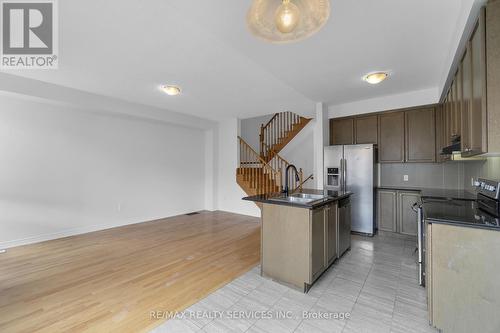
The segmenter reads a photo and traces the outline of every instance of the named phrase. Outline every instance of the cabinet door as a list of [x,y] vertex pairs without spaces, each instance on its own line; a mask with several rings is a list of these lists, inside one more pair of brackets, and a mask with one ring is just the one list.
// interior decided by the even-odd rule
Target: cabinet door
[[379,163],[389,163],[394,162],[399,163],[404,162],[404,112],[393,112],[379,115]]
[[321,274],[325,266],[325,210],[326,209],[322,208],[312,210],[311,225],[311,276],[313,281]]
[[458,67],[457,73],[455,78],[456,84],[456,108],[455,113],[456,111],[455,118],[455,131],[457,136],[461,136],[462,135],[461,130],[462,121],[461,117],[462,115],[463,99],[463,91],[462,78],[463,80],[462,72],[462,68],[461,63]]
[[376,144],[378,143],[378,118],[375,114],[374,116],[359,117],[354,119],[355,133],[355,144],[367,144],[371,143]]
[[337,215],[337,203],[335,203],[330,205],[328,209],[327,222],[327,265],[331,264],[335,260],[337,256],[337,222],[338,224]]
[[424,109],[417,109],[405,112],[406,128],[406,159],[405,157],[406,162],[436,162],[435,116],[435,112],[434,108],[426,108]]
[[446,160],[441,153],[442,149],[446,146],[445,135],[445,110],[447,102],[445,98],[445,101],[435,109],[436,117],[436,162],[443,162]]
[[377,217],[378,229],[384,231],[396,232],[397,230],[397,192],[390,190],[378,190],[377,195]]
[[461,148],[462,153],[468,153],[471,149],[471,129],[470,125],[471,117],[472,89],[472,70],[470,46],[468,46],[465,52],[465,54],[460,65],[461,69],[462,87],[462,92],[461,111],[462,115],[461,120]]
[[450,127],[451,131],[451,136],[450,140],[460,135],[460,131],[459,129],[460,125],[459,116],[459,105],[458,100],[457,77],[456,75],[451,86],[451,109],[450,113],[451,121]]
[[469,122],[470,130],[469,138],[470,150],[467,155],[474,155],[488,152],[487,141],[487,116],[486,112],[487,107],[486,92],[486,61],[485,38],[485,29],[484,12],[483,10],[473,32],[470,44],[470,54],[472,91]]
[[500,73],[500,2],[498,1],[488,1],[486,8],[485,26],[486,64],[486,78],[487,86],[485,86],[487,91],[487,106],[482,110],[487,110],[488,117],[487,122],[488,126],[487,131],[487,153],[500,153]]
[[399,233],[410,235],[417,235],[417,222],[418,214],[412,209],[412,205],[420,200],[420,194],[417,192],[398,192],[398,228]]
[[445,106],[445,115],[444,113],[445,128],[444,139],[445,147],[450,145],[451,143],[452,123],[452,119],[451,115],[452,111],[452,97],[451,88],[450,88],[447,95]]
[[330,145],[339,144],[354,144],[354,118],[346,118],[344,119],[330,119]]

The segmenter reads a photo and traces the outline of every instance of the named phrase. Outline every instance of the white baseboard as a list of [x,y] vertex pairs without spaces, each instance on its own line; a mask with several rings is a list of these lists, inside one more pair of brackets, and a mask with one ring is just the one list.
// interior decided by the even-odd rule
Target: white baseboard
[[98,224],[89,226],[67,229],[58,232],[38,235],[33,236],[9,241],[0,242],[0,249],[6,249],[19,246],[37,243],[61,238],[83,234],[127,225],[143,223],[152,221],[186,214],[186,213],[193,212],[190,210],[179,214],[175,214],[170,216],[152,217],[146,221],[136,222],[138,221],[133,221],[121,223],[105,224]]

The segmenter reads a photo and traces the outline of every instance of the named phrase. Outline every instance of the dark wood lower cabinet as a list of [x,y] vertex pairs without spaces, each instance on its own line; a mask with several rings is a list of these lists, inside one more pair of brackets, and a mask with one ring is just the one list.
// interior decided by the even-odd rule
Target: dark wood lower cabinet
[[327,235],[326,239],[327,245],[326,244],[327,252],[327,265],[329,265],[335,261],[338,255],[337,250],[337,244],[338,220],[337,216],[338,212],[338,206],[336,203],[328,206],[326,210],[326,215],[325,219],[326,225],[326,235]]
[[411,191],[398,191],[398,232],[402,234],[408,235],[412,235],[416,236],[418,227],[417,222],[418,217],[417,213],[412,208],[413,204],[420,201],[420,193]]
[[412,205],[420,200],[420,192],[416,191],[409,191],[385,189],[379,189],[377,192],[377,219],[378,229],[382,231],[396,232],[402,234],[416,236],[417,234],[417,213],[412,209]]
[[323,271],[325,267],[325,215],[326,209],[316,209],[312,210],[311,233],[311,247],[312,245],[311,259],[312,279],[315,280]]
[[390,190],[378,190],[377,195],[377,213],[378,229],[384,231],[397,232],[397,195],[396,191]]

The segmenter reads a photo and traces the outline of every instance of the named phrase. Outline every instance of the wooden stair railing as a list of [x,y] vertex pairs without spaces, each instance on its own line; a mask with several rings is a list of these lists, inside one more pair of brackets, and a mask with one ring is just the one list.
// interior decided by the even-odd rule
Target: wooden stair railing
[[[284,187],[285,182],[286,172],[286,168],[292,163],[290,163],[276,152],[273,148],[269,147],[264,142],[264,146],[269,152],[271,157],[267,164],[271,166],[274,170],[282,172],[281,173],[282,178],[281,183]],[[298,174],[299,182],[296,181],[296,171],[293,169],[289,169],[289,177],[288,182],[290,191],[294,191],[298,187],[297,184],[301,182],[303,178],[303,173],[302,169],[298,169]]]
[[275,170],[247,143],[238,135],[240,152],[240,165],[237,171],[237,179],[239,184],[245,189],[248,194],[260,194],[278,192],[282,188],[281,180],[282,178],[280,170]]
[[[315,179],[314,178],[313,174],[310,175],[304,180],[303,181],[301,177],[301,180],[299,184],[296,188],[292,190],[292,193],[296,191],[298,188],[298,190],[302,190],[302,186],[309,180]],[[302,169],[300,169],[301,171],[302,173]]]
[[279,152],[293,137],[311,120],[288,111],[286,112],[276,113],[266,124],[262,124],[259,137],[260,143],[260,154],[263,159],[267,161],[273,158],[270,148],[272,148],[275,152]]
[[[270,161],[266,161],[246,142],[238,135],[240,154],[240,160],[239,167],[236,174],[237,182],[245,191],[249,195],[255,195],[280,192],[283,188],[286,167],[291,164],[277,153],[273,152],[273,157]],[[304,180],[302,168],[296,171],[293,168],[289,170],[289,191],[292,193],[298,189],[302,189],[302,185],[308,180],[312,178],[312,174]],[[300,179],[297,182],[296,178]]]

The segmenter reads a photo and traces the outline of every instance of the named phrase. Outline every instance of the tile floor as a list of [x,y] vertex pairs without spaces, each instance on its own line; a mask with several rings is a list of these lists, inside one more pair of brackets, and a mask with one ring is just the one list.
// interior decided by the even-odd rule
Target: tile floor
[[[415,238],[387,233],[380,233],[373,238],[352,236],[351,250],[333,265],[313,286],[308,294],[304,294],[259,276],[259,266],[255,268],[187,309],[191,313],[208,313],[216,311],[226,311],[223,318],[194,318],[170,319],[151,332],[288,332],[365,332],[369,333],[386,332],[437,332],[427,324],[426,290],[418,285],[415,261]],[[337,314],[348,313],[350,318],[304,318],[303,311],[313,314]],[[259,314],[266,313],[271,318],[257,318],[248,315],[253,312]],[[241,314],[239,318],[228,318],[228,313]],[[289,314],[284,318],[276,318],[280,312]]]

